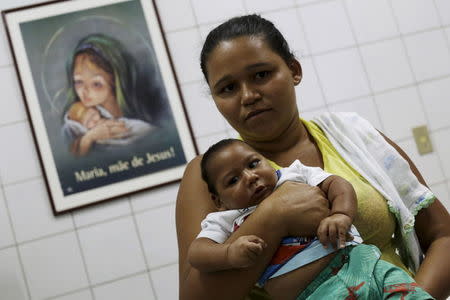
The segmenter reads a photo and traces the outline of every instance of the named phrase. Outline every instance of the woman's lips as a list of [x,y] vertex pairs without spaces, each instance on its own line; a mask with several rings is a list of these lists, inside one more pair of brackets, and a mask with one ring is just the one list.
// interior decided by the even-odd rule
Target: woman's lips
[[256,110],[250,111],[245,117],[245,119],[246,121],[254,117],[263,113],[272,110],[270,109],[258,109]]

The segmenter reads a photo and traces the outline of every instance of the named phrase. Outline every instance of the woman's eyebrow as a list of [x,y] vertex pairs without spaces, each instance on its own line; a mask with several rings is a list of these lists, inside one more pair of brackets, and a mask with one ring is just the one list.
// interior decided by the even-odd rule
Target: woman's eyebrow
[[[248,71],[262,67],[266,67],[270,66],[270,63],[260,62],[262,63],[257,63],[249,65],[245,67],[245,70]],[[231,79],[231,75],[227,75],[223,77],[214,84],[213,89],[216,89],[222,82],[227,81]]]
[[216,89],[222,82],[227,81],[231,79],[231,75],[227,75],[223,77],[214,84],[213,89]]
[[262,67],[266,67],[270,66],[270,64],[265,62],[260,62],[262,63],[257,63],[246,66],[245,70],[250,70]]

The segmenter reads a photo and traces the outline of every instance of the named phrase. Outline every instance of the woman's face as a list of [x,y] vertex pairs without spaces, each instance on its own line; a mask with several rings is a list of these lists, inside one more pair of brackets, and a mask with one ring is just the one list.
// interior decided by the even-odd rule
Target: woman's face
[[115,101],[115,97],[112,85],[113,79],[112,75],[106,72],[93,63],[89,57],[89,56],[81,54],[76,57],[74,65],[73,75],[74,89],[81,102],[87,107],[92,107],[96,105],[104,105],[110,101]]
[[298,111],[296,106],[295,87],[301,80],[301,67],[295,59],[289,66],[278,54],[272,51],[262,38],[256,37],[243,36],[227,41],[221,42],[211,53],[206,65],[209,85],[216,105],[221,113],[225,117],[232,127],[236,129],[244,139],[258,141],[270,140],[278,137],[293,121],[298,119]]

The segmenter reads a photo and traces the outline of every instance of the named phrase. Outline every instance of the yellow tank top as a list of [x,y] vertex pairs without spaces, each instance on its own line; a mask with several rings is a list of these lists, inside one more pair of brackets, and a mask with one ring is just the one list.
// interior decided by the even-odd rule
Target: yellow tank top
[[[400,256],[395,251],[395,240],[393,236],[396,226],[395,216],[389,210],[385,198],[374,188],[354,169],[343,159],[330,142],[317,124],[308,121],[302,120],[308,131],[312,136],[317,144],[322,155],[325,171],[342,177],[348,181],[353,185],[357,196],[358,206],[357,215],[354,221],[354,224],[360,233],[363,239],[365,244],[372,244],[378,247],[382,253],[381,258],[405,270],[411,275],[401,260]],[[276,169],[280,167],[273,164]]]

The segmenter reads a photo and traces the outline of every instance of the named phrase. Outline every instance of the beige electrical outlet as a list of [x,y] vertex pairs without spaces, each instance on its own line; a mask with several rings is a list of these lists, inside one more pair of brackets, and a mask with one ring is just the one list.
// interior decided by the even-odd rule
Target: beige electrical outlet
[[429,135],[427,126],[423,124],[423,126],[416,127],[412,129],[414,137],[419,154],[423,155],[428,153],[433,152],[433,149]]

